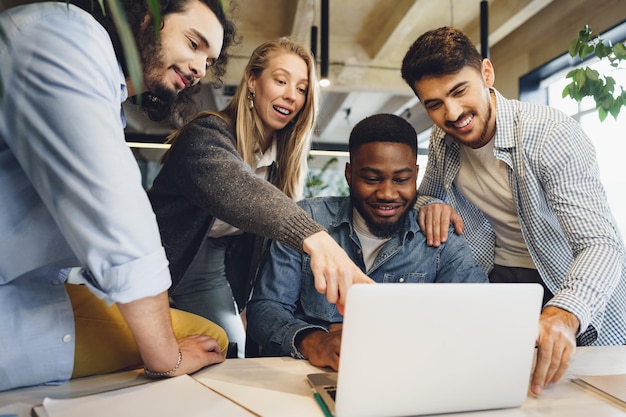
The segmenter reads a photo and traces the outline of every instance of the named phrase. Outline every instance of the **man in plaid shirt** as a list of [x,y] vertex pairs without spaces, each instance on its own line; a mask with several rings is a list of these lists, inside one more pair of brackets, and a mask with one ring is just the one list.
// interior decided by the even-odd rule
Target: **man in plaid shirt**
[[539,395],[546,385],[557,381],[566,370],[576,345],[614,345],[626,343],[626,282],[625,249],[609,207],[601,182],[594,148],[578,123],[559,111],[548,107],[506,99],[493,87],[495,75],[491,61],[483,59],[467,36],[456,29],[444,27],[422,34],[409,49],[403,61],[402,76],[418,97],[435,125],[431,133],[426,173],[418,191],[419,221],[429,243],[435,246],[446,240],[450,221],[458,234],[463,232],[471,246],[476,260],[488,274],[491,282],[536,282],[543,285],[545,294],[537,343],[539,352],[530,388],[534,394]]

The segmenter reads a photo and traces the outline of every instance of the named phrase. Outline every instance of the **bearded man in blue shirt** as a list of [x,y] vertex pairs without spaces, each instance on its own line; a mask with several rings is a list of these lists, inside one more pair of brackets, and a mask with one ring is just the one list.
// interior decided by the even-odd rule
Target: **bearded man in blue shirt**
[[[120,41],[109,10],[103,13],[98,2],[80,0],[81,7],[65,1],[33,3],[10,8],[0,13],[0,77],[3,89],[0,99],[0,310],[0,391],[28,385],[63,383],[73,377],[103,373],[144,365],[147,376],[168,377],[193,372],[205,366],[223,361],[228,343],[224,330],[210,321],[169,308],[167,290],[172,281],[154,214],[141,183],[139,168],[124,139],[124,119],[121,104],[129,96],[144,94],[143,103],[153,115],[182,117],[189,94],[207,73],[218,78],[225,72],[226,50],[233,40],[234,27],[222,9],[219,0],[175,0],[161,3],[160,20],[156,24],[145,1],[125,0],[121,2],[143,63],[143,85],[134,85],[126,80],[128,73]],[[82,268],[82,272],[73,276],[69,272]]]
[[[417,172],[417,136],[412,126],[401,117],[389,114],[378,114],[364,119],[353,128],[349,140],[350,162],[346,164],[345,176],[350,189],[350,197],[323,197],[305,200],[299,203],[316,221],[323,225],[350,257],[370,278],[379,283],[487,282],[486,274],[474,263],[467,241],[461,236],[453,236],[443,245],[436,248],[429,246],[417,223],[417,212],[415,208]],[[309,257],[273,241],[268,260],[255,286],[252,298],[247,307],[248,333],[251,340],[260,345],[262,355],[275,356],[289,356],[308,359],[313,365],[338,369],[342,316],[336,304],[329,303],[324,295],[316,291]]]

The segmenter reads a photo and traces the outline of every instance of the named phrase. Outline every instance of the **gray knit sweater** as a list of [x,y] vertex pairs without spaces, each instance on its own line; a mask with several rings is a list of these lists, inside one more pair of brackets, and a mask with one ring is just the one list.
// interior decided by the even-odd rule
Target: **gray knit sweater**
[[301,252],[303,239],[325,229],[315,222],[292,200],[270,183],[255,176],[236,151],[236,138],[226,123],[216,116],[210,115],[196,120],[186,127],[170,150],[168,157],[148,192],[159,226],[164,247],[169,260],[173,283],[172,288],[176,286],[190,265],[209,229],[214,216],[244,231],[279,241]]

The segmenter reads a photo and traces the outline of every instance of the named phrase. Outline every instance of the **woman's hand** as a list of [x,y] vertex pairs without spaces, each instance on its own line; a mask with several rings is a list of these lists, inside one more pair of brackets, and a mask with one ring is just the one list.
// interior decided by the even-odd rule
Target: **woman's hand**
[[348,256],[335,240],[326,232],[323,231],[314,234],[306,238],[303,243],[303,249],[311,258],[311,269],[314,275],[315,283],[315,287],[319,293],[326,294],[327,301],[337,305],[342,314],[345,303],[347,291],[352,284],[359,283],[376,283],[361,271]]

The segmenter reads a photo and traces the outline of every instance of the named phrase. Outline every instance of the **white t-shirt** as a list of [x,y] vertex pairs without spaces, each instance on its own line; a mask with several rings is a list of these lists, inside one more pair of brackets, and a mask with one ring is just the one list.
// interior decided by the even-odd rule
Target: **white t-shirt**
[[357,210],[353,208],[353,226],[361,244],[363,259],[366,267],[366,271],[368,271],[374,262],[378,253],[383,246],[390,238],[385,239],[377,237],[370,232],[365,221]]
[[475,149],[465,146],[460,146],[460,169],[454,181],[455,184],[466,199],[483,213],[490,223],[496,235],[495,257],[494,264],[512,267],[536,268],[531,258],[522,235],[516,207],[510,186],[508,170],[506,164],[494,156],[494,139],[480,149]]

